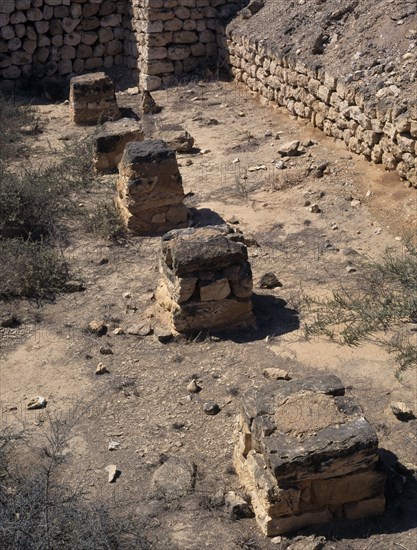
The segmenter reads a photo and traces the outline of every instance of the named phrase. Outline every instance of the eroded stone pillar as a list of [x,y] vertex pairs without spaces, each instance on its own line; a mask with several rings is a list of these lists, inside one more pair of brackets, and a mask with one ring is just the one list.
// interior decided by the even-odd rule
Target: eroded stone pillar
[[119,119],[121,115],[117,103],[113,83],[111,79],[103,73],[98,72],[84,75],[72,78],[70,82],[70,95],[69,99],[71,116],[75,124],[80,125],[95,125],[106,121]]
[[203,330],[216,329],[234,329],[255,326],[255,320],[252,310],[251,296],[252,292],[252,275],[245,245],[241,241],[243,236],[233,232],[227,225],[192,228],[170,232],[162,237],[161,280],[156,293],[156,299],[169,316],[169,321],[174,332],[183,333],[191,333]]
[[250,495],[257,522],[264,534],[273,536],[343,517],[354,519],[383,513],[385,508],[384,486],[385,474],[378,469],[378,441],[376,433],[364,417],[361,408],[349,397],[345,396],[345,389],[341,381],[333,374],[299,380],[269,382],[264,387],[251,389],[242,396],[240,413],[237,420],[234,462],[241,483]]
[[150,140],[141,142],[131,142],[126,145],[122,159],[119,165],[119,177],[117,185],[117,204],[123,220],[129,230],[139,235],[159,235],[176,228],[182,228],[187,226],[187,207],[183,204],[184,196],[182,181],[177,162],[175,153],[163,140]]

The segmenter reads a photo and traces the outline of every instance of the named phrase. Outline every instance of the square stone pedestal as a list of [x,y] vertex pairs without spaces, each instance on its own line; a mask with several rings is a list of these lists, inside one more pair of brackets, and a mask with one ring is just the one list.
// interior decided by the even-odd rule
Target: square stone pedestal
[[250,495],[257,522],[264,534],[273,536],[343,517],[354,519],[383,513],[385,508],[384,488],[385,474],[378,469],[378,440],[374,430],[364,417],[361,408],[350,398],[345,396],[344,386],[337,377],[330,375],[299,380],[270,382],[264,387],[251,389],[241,397],[241,409],[237,422],[234,462],[241,484]]

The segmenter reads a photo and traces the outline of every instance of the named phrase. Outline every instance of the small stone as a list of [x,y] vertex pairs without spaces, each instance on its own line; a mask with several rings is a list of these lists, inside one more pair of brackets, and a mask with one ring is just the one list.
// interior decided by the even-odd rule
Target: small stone
[[358,270],[353,266],[347,266],[346,268],[346,272],[349,273],[354,273]]
[[306,207],[311,205],[311,201],[307,199],[306,201],[305,199],[304,206]]
[[131,294],[130,292],[127,292],[123,293],[123,298],[125,299],[129,299],[131,298]]
[[310,207],[310,212],[315,213],[321,213],[321,210],[318,204],[317,203],[313,203]]
[[74,280],[69,280],[71,281],[67,281],[64,285],[64,288],[66,292],[71,293],[80,292],[85,290],[85,286],[83,282],[82,281]]
[[234,225],[236,225],[240,223],[238,219],[234,216],[233,216],[227,220],[227,223]]
[[118,449],[120,445],[120,442],[111,440],[109,443],[108,448],[108,450],[113,451]]
[[271,543],[276,544],[281,544],[282,541],[282,537],[281,536],[277,536],[275,537],[274,537],[270,539]]
[[211,152],[211,150],[209,149],[201,149],[201,154],[207,154]]
[[246,116],[244,112],[243,113],[242,111],[238,113],[238,116],[241,117],[245,117]]
[[146,323],[138,324],[133,324],[126,328],[126,333],[131,335],[146,336],[152,333],[152,329],[150,323],[148,322],[144,322]]
[[110,372],[108,370],[101,362],[97,365],[95,373],[97,375],[102,375]]
[[11,314],[5,313],[1,318],[0,322],[0,326],[4,328],[11,328],[19,325],[21,323],[20,322],[17,317],[13,314]]
[[395,402],[390,405],[392,411],[395,416],[399,420],[407,422],[416,418],[416,417],[413,411],[406,403],[402,402]]
[[144,90],[142,96],[142,110],[144,114],[155,114],[159,113],[162,109],[155,101],[149,91]]
[[287,547],[287,550],[320,550],[323,548],[326,541],[325,537],[321,536],[317,537],[314,535],[306,537],[302,536],[296,537],[291,545]]
[[271,137],[273,135],[271,130],[267,130],[264,134],[265,137]]
[[298,154],[299,153],[298,148],[300,143],[297,140],[295,141],[288,142],[279,147],[278,152],[283,156],[294,156]]
[[277,170],[281,170],[285,169],[285,163],[283,161],[279,161],[274,165]]
[[282,283],[278,280],[275,274],[271,272],[266,272],[261,278],[258,285],[260,288],[267,289],[271,289],[279,287],[282,287]]
[[94,320],[89,323],[87,327],[87,331],[98,336],[102,336],[106,334],[108,329],[108,328],[104,322],[102,321],[101,321]]
[[283,369],[271,367],[272,368],[265,368],[263,372],[263,376],[268,379],[273,380],[287,380],[287,381],[291,380],[291,377],[288,372]]
[[212,401],[209,401],[203,404],[203,412],[208,415],[216,415],[221,411],[220,407],[216,402]]
[[202,388],[198,384],[196,380],[196,379],[193,378],[189,384],[187,386],[187,390],[191,393],[196,393],[200,392]]
[[116,465],[112,464],[110,465],[108,465],[105,469],[108,473],[108,483],[114,483],[118,477],[119,477],[120,473],[117,469]]
[[114,335],[120,335],[124,334],[124,332],[122,328],[120,327],[118,327],[114,329],[113,332]]
[[356,207],[360,206],[361,202],[361,201],[357,199],[352,199],[354,200],[351,200],[350,204],[352,207]]
[[45,398],[41,396],[39,396],[30,400],[28,404],[27,405],[27,409],[29,410],[33,410],[45,408],[47,404],[47,402]]
[[112,355],[113,353],[112,349],[109,347],[100,347],[99,352],[103,355]]
[[240,163],[240,159],[239,158],[235,158],[232,162],[234,164]]
[[247,501],[232,491],[225,494],[225,508],[228,513],[232,519],[237,519],[250,518],[255,516]]

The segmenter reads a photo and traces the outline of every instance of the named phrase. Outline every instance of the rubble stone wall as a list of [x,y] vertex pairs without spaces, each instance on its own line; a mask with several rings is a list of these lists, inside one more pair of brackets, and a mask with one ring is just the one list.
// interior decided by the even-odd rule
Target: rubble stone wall
[[137,71],[137,47],[132,25],[132,8],[130,0],[0,0],[0,81],[3,88],[12,89],[18,82],[35,77],[40,79],[57,75],[64,78],[97,70],[110,69],[114,66],[122,66]]
[[172,85],[183,75],[194,71],[198,68],[207,65],[216,65],[218,58],[218,35],[222,35],[223,21],[238,11],[245,2],[241,0],[230,1],[226,0],[133,0],[133,13],[139,50],[140,84],[146,89],[151,91],[161,87]]
[[344,141],[349,150],[362,155],[367,159],[377,163],[382,163],[387,170],[395,170],[412,185],[417,186],[417,102],[415,98],[408,102],[407,108],[395,100],[366,100],[363,91],[341,81],[329,74],[322,68],[304,63],[294,55],[283,55],[274,51],[262,41],[247,36],[244,31],[228,28],[219,54],[230,65],[230,69],[236,81],[243,83],[268,101],[287,108],[293,116],[310,120],[313,126],[319,128],[327,135]]

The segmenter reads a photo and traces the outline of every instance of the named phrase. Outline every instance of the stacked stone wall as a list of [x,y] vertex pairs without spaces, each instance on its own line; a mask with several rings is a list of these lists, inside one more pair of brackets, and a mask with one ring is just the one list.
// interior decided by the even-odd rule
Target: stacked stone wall
[[132,8],[130,0],[0,0],[0,81],[3,88],[12,89],[18,84],[35,77],[41,80],[48,77],[57,76],[64,78],[97,70],[104,70],[124,66],[137,72],[137,48],[131,20],[132,16]]
[[344,141],[348,149],[378,164],[382,163],[387,170],[395,170],[412,185],[417,186],[417,101],[414,97],[405,104],[396,100],[380,100],[367,97],[366,90],[359,89],[336,78],[318,66],[305,64],[295,56],[274,51],[263,41],[249,37],[244,32],[232,29],[227,29],[219,54],[230,66],[230,70],[237,82],[243,83],[251,90],[255,91],[268,101],[287,108],[291,115],[308,120],[327,135]]
[[201,67],[208,65],[217,65],[218,60],[219,36],[223,34],[224,21],[238,11],[245,2],[238,0],[231,2],[227,0],[134,0],[133,9],[133,16],[139,52],[140,82],[142,87],[150,91],[174,84],[183,75],[192,72]]

